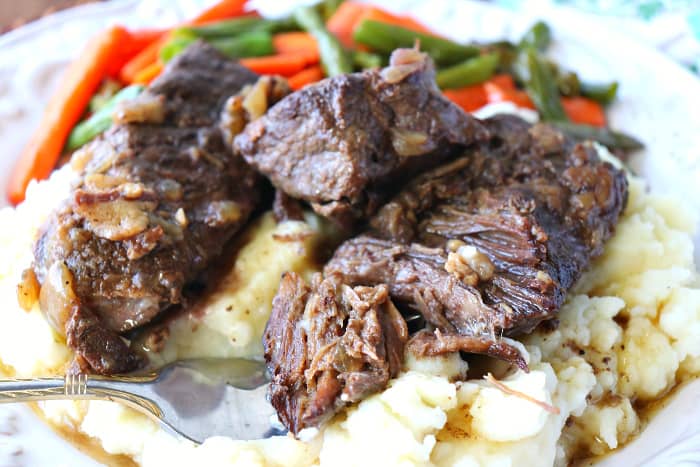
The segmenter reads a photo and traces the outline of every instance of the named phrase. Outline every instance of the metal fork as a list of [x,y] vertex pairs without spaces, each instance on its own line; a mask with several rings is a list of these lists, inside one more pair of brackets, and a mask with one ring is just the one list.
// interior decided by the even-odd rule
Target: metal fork
[[276,413],[265,397],[268,380],[263,362],[239,359],[200,359],[179,361],[166,366],[151,374],[106,377],[81,374],[62,377],[0,380],[0,403],[10,403],[65,399],[82,399],[118,401],[144,413],[162,423],[167,430],[199,444],[209,437],[219,435],[241,440],[259,439],[285,434],[286,430],[278,421]]

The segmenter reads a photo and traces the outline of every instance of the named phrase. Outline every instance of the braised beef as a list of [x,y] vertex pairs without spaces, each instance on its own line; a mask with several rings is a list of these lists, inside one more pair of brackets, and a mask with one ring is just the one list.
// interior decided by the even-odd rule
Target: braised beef
[[544,125],[531,126],[516,117],[499,115],[485,122],[491,134],[490,141],[466,152],[463,156],[414,180],[372,219],[370,232],[342,244],[324,270],[326,274],[340,274],[350,285],[388,284],[392,298],[399,304],[421,313],[434,332],[420,332],[408,346],[420,355],[432,355],[457,350],[487,354],[524,365],[517,351],[498,338],[502,335],[514,335],[530,331],[543,320],[553,318],[564,301],[566,293],[592,259],[601,253],[605,240],[609,238],[627,199],[626,174],[601,160],[590,143],[576,144],[551,127]]
[[407,333],[405,322],[390,300],[386,285],[349,287],[341,282],[339,276],[329,275],[322,281],[319,273],[314,277],[310,288],[296,273],[286,273],[282,278],[279,290],[273,302],[272,313],[264,334],[265,357],[272,376],[270,399],[284,425],[295,434],[304,428],[322,423],[344,406],[362,399],[385,388],[390,378],[395,377],[401,369]]
[[417,172],[433,167],[459,153],[463,148],[486,135],[480,123],[443,97],[435,83],[433,64],[427,55],[412,49],[398,49],[392,56],[389,68],[333,77],[306,87],[282,100],[263,117],[251,124],[235,139],[234,148],[254,167],[269,178],[276,187],[292,197],[309,202],[315,211],[347,226],[372,214],[386,198]]
[[[117,124],[74,156],[72,164],[84,164],[82,177],[69,200],[53,213],[36,244],[34,269],[44,292],[43,307],[59,331],[66,333],[68,345],[76,351],[79,369],[106,374],[129,371],[138,365],[138,360],[119,335],[148,322],[165,309],[182,301],[183,288],[197,277],[220,252],[225,243],[243,226],[258,202],[259,177],[225,144],[219,122],[225,100],[256,80],[256,75],[202,43],[197,43],[173,60],[142,96],[121,108]],[[53,267],[71,288],[47,286],[47,277]]]
[[289,220],[302,221],[304,220],[303,207],[299,201],[291,197],[279,190],[275,190],[275,197],[273,203],[273,212],[275,219],[278,223]]

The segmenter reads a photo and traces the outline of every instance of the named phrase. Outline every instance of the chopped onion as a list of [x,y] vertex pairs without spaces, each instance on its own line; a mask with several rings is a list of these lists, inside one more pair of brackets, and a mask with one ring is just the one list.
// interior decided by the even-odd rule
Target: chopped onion
[[162,123],[165,119],[164,95],[154,95],[146,92],[133,99],[125,100],[118,104],[113,117],[114,122],[119,124],[134,123]]
[[52,264],[48,271],[40,291],[39,300],[41,308],[46,312],[49,323],[61,334],[65,334],[65,325],[72,313],[74,307],[78,306],[78,301],[73,288],[73,275],[62,261],[57,261]]
[[425,145],[428,140],[428,136],[424,133],[407,130],[393,129],[392,132],[392,145],[399,156],[414,156],[423,154],[427,151]]

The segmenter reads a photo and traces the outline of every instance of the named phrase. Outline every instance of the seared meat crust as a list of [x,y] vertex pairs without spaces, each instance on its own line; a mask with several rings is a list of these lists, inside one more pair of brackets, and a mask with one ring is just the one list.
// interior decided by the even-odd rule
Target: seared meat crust
[[[84,166],[82,177],[69,200],[51,216],[36,244],[34,269],[40,282],[45,283],[52,268],[68,268],[59,274],[70,278],[72,290],[68,292],[54,286],[47,288],[42,305],[60,331],[65,332],[69,345],[78,352],[78,367],[84,370],[107,374],[132,370],[139,361],[121,341],[120,334],[148,322],[169,306],[181,303],[183,290],[220,252],[225,243],[243,226],[258,203],[260,177],[241,159],[234,156],[222,137],[219,122],[224,102],[258,77],[203,43],[197,43],[173,60],[162,75],[137,99],[125,105],[116,115],[117,124],[74,156],[73,163]],[[55,298],[66,293],[76,298],[69,303]]]

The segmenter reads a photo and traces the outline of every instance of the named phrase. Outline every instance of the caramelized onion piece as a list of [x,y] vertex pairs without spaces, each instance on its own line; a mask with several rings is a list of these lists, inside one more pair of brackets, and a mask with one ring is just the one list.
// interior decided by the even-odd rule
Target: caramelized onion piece
[[126,239],[145,231],[149,224],[149,219],[147,207],[149,203],[128,201],[121,199],[102,203],[77,205],[76,212],[87,220],[87,227],[99,237],[114,241]]
[[261,117],[266,112],[268,107],[267,98],[269,88],[271,83],[269,76],[261,78],[252,86],[243,100],[242,105],[243,109],[247,112],[249,122]]
[[204,222],[211,227],[219,227],[231,224],[241,219],[241,210],[239,205],[232,201],[212,201],[207,207],[206,215]]
[[73,288],[74,279],[72,274],[63,262],[57,261],[52,264],[47,273],[39,294],[39,300],[41,309],[47,314],[47,319],[54,329],[62,334],[65,334],[65,325],[72,313],[74,308],[78,306],[78,301]]
[[40,287],[33,269],[30,268],[23,271],[21,277],[21,281],[17,286],[17,296],[18,302],[21,308],[26,311],[30,311],[39,299]]
[[228,145],[232,145],[233,138],[241,132],[245,126],[247,122],[244,109],[243,108],[243,96],[239,95],[235,95],[230,97],[226,102],[221,113],[219,126],[221,130],[225,140]]
[[392,136],[392,145],[398,155],[406,157],[413,156],[422,155],[427,152],[426,143],[428,143],[428,137],[425,133],[417,132],[395,128],[391,130]]
[[385,68],[380,72],[382,77],[388,84],[394,84],[403,81],[409,75],[417,71],[423,67],[427,58],[427,54],[420,52],[417,48],[411,49],[397,49],[392,53],[389,66]]
[[165,119],[164,95],[154,95],[146,92],[133,99],[123,101],[118,104],[112,119],[116,124],[139,123],[162,123]]

